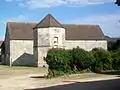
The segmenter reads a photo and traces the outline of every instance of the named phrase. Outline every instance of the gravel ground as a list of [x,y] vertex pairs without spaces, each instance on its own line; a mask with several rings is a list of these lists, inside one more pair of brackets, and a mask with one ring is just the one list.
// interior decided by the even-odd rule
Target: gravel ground
[[57,85],[65,84],[74,83],[74,81],[82,81],[80,82],[89,81],[98,80],[107,79],[111,79],[120,78],[115,75],[106,75],[91,73],[78,74],[67,76],[60,77],[51,79],[46,79],[41,76],[44,76],[46,74],[47,70],[46,68],[41,68],[25,67],[14,67],[0,66],[0,90],[20,90],[36,88],[40,88],[52,86]]

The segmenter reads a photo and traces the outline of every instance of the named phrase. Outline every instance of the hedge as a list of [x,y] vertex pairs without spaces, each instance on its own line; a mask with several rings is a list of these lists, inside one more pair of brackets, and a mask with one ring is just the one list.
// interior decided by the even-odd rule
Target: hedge
[[76,65],[77,70],[80,70],[78,71],[82,70],[90,68],[90,67],[92,64],[94,60],[94,56],[90,53],[86,51],[85,50],[78,47],[77,48],[73,48],[72,51],[72,56],[74,61],[73,62],[75,67]]
[[51,76],[59,76],[65,74],[63,73],[67,73],[71,70],[70,63],[71,56],[69,52],[63,49],[53,49],[55,48],[49,50],[46,58],[45,59],[45,60],[49,66],[49,72],[50,70],[49,74],[54,74]]
[[112,53],[113,63],[112,63],[114,70],[120,70],[120,49],[117,50],[119,51],[113,52]]
[[95,48],[91,51],[95,59],[94,63],[93,61],[92,69],[95,70],[100,70],[98,71],[105,70],[111,70],[112,68],[112,57],[110,52],[101,48]]
[[105,50],[101,48],[95,48],[92,50],[88,52],[89,51],[85,51],[85,50],[78,47],[76,48],[71,49],[73,50],[67,50],[63,49],[53,48],[49,50],[45,59],[45,60],[47,63],[49,67],[49,71],[48,76],[49,78],[52,77],[60,76],[66,74],[70,74],[79,72],[83,70],[90,70],[96,72],[101,72],[103,70],[120,70],[120,50],[116,51],[117,52],[112,52]]

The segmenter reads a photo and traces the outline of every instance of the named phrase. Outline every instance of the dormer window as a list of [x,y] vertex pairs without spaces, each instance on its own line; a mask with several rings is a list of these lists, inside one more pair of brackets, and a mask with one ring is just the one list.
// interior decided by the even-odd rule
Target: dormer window
[[58,43],[58,37],[54,37],[54,43]]

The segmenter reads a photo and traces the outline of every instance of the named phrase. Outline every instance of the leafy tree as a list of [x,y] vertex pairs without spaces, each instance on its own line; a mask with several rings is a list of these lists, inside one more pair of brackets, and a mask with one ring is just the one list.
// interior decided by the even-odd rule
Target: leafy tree
[[112,60],[111,53],[108,51],[101,48],[96,48],[92,50],[92,52],[95,58],[95,61],[92,66],[93,70],[97,69],[102,70],[108,70],[112,69]]
[[115,5],[116,3],[119,7],[120,5],[120,0],[116,0]]
[[50,73],[53,77],[53,74],[55,76],[64,75],[62,74],[70,72],[71,68],[70,67],[70,62],[71,56],[69,52],[63,49],[56,49],[52,48],[54,49],[50,49],[47,54],[47,58],[46,56],[45,60],[49,66],[49,72],[50,70],[49,75]]
[[77,48],[73,48],[72,53],[73,58],[74,62],[73,61],[74,67],[75,65],[77,69],[80,70],[81,70],[85,69],[90,68],[91,65],[94,60],[94,58],[92,54],[86,51],[85,50],[78,47]]
[[113,64],[113,68],[116,70],[120,70],[120,50],[119,50],[115,52],[112,52]]
[[115,41],[117,42],[108,42],[108,50],[116,51],[116,50],[120,49],[120,40]]
[[120,40],[117,40],[115,44],[113,46],[113,50],[117,50],[120,49]]

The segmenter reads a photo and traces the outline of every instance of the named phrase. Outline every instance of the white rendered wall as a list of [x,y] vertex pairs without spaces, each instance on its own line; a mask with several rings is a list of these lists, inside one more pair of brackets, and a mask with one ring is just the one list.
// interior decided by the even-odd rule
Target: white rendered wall
[[76,48],[78,45],[81,49],[82,48],[88,51],[92,50],[94,48],[100,48],[100,47],[104,49],[107,49],[107,41],[105,40],[66,40],[65,43],[65,49],[69,49]]
[[[51,27],[49,28],[50,38],[50,46],[53,47],[55,46],[53,45],[58,45],[59,48],[63,48],[64,47],[65,37],[65,29],[63,28],[59,28]],[[58,43],[55,44],[54,41],[54,37],[58,37]]]
[[[59,48],[63,48],[64,47],[65,35],[65,29],[63,28],[54,27],[51,27],[47,28],[40,28],[37,30],[37,34],[35,35],[38,37],[34,40],[35,42],[37,38],[37,44],[37,46],[36,44],[37,50],[36,48],[37,52],[34,51],[36,55],[35,57],[38,57],[35,59],[39,59],[37,60],[38,62],[38,66],[42,67],[47,65],[45,61],[44,62],[44,57],[46,57],[47,53],[47,51],[51,48],[53,48],[56,44]],[[58,37],[58,43],[55,44],[54,41],[54,37]]]
[[35,61],[34,63],[33,52],[33,40],[11,40],[10,43],[10,61],[12,61],[12,64],[15,65],[26,65],[30,66],[34,65]]
[[36,48],[37,52],[36,55],[38,56],[34,56],[38,59],[37,62],[37,66],[41,67],[45,66],[44,56],[45,58],[47,53],[46,49],[47,51],[50,46],[50,39],[49,28],[39,28],[37,31],[37,36],[36,40],[37,38],[37,43]]

